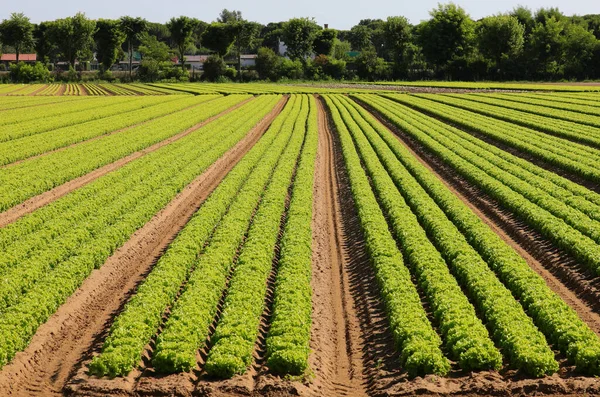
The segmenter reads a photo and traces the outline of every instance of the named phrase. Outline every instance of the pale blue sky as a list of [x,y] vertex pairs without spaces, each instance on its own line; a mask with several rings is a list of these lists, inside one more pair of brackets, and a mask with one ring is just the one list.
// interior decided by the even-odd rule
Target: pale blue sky
[[[284,21],[294,17],[314,17],[319,24],[328,23],[333,29],[348,29],[358,23],[360,19],[371,18],[383,18],[393,15],[404,15],[414,24],[428,18],[428,12],[438,4],[439,0],[346,0],[329,1],[319,0],[296,0],[292,1],[262,0],[247,1],[239,0],[223,0],[217,1],[195,0],[166,1],[162,0],[106,0],[96,1],[74,0],[0,0],[0,19],[4,19],[12,12],[24,12],[34,22],[57,19],[83,11],[89,18],[117,18],[124,15],[140,16],[155,22],[165,22],[173,16],[187,15],[209,22],[215,20],[222,8],[241,10],[244,18],[264,23],[275,21]],[[474,19],[497,13],[509,11],[520,4],[535,10],[541,7],[559,7],[566,15],[600,13],[600,0],[594,0],[458,0],[454,2],[464,7]]]

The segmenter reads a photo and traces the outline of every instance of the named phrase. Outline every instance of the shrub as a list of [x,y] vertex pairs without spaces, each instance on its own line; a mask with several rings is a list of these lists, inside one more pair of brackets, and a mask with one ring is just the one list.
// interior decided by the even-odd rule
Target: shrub
[[43,64],[38,62],[34,65],[27,64],[23,62],[19,62],[18,64],[10,64],[10,77],[13,82],[25,83],[38,82],[46,82],[50,81],[50,72]]

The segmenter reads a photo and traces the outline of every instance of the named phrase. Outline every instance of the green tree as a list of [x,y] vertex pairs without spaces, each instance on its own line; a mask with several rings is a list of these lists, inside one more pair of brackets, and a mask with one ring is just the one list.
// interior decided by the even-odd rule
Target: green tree
[[419,26],[418,38],[425,57],[436,69],[443,68],[448,65],[451,60],[469,55],[473,46],[475,24],[462,8],[452,3],[447,4],[441,4],[435,9],[430,12],[432,18]]
[[91,59],[94,42],[93,38],[96,28],[96,22],[87,18],[84,13],[78,13],[73,17],[69,17],[55,21],[51,26],[50,31],[50,37],[62,57],[74,68],[76,59],[82,61]]
[[359,24],[352,27],[348,34],[348,40],[354,50],[359,51],[373,46],[371,39],[371,31],[367,26]]
[[242,15],[241,11],[223,9],[217,19],[217,22],[226,24],[243,21]]
[[401,16],[397,16],[395,17],[388,17],[383,25],[383,29],[386,49],[389,54],[389,58],[398,64],[405,63],[404,59],[407,46],[412,41],[412,27],[406,18]]
[[278,79],[279,68],[281,63],[281,59],[271,48],[265,47],[261,47],[258,51],[256,59],[256,69],[261,79],[268,79],[274,81]]
[[391,78],[391,71],[389,66],[382,57],[378,57],[376,52],[373,48],[362,51],[361,53],[356,59],[357,75],[363,80],[373,81],[374,80],[385,80]]
[[96,45],[96,57],[101,66],[101,72],[104,72],[110,69],[117,59],[123,43],[125,39],[125,34],[120,29],[120,24],[118,20],[113,20],[99,19],[96,23],[97,29],[94,38]]
[[509,59],[518,57],[522,53],[524,46],[524,38],[525,28],[516,17],[509,15],[498,15],[496,16],[487,17],[480,21],[477,30],[478,47],[481,54],[490,59],[495,63],[497,69],[500,69],[503,61]]
[[279,43],[283,35],[283,22],[276,23],[269,23],[261,29],[260,37],[263,39],[261,45],[269,48],[278,54],[279,48]]
[[138,17],[134,18],[129,16],[120,17],[120,26],[126,38],[129,63],[129,78],[132,79],[132,66],[134,47],[139,44],[141,39],[148,30],[148,22],[144,19]]
[[185,53],[189,47],[193,45],[193,35],[196,28],[199,24],[199,20],[185,16],[181,16],[178,18],[173,18],[166,24],[170,32],[171,38],[176,47],[177,53],[181,62],[182,70],[185,70]]
[[594,58],[595,54],[600,48],[600,41],[595,37],[593,33],[580,24],[568,24],[565,28],[565,34],[563,54],[565,65],[565,73],[571,76],[582,79],[588,78],[592,77],[592,72],[594,68]]
[[6,45],[8,45],[14,48],[16,55],[16,61],[19,62],[19,57],[22,52],[33,47],[34,42],[33,33],[34,27],[31,23],[28,17],[27,17],[22,13],[12,13],[9,19],[4,20],[0,25],[0,40]]
[[54,24],[54,22],[42,22],[35,26],[33,34],[35,43],[35,50],[37,54],[39,60],[43,62],[55,62],[57,54],[57,49],[55,44],[51,37],[52,33],[52,27]]
[[311,56],[314,40],[320,28],[313,19],[305,18],[293,18],[286,22],[283,27],[283,40],[287,47],[287,54],[290,59],[305,62],[306,57]]
[[335,41],[337,37],[337,31],[333,29],[323,29],[318,32],[314,40],[313,45],[313,49],[315,54],[320,55],[320,54],[329,56],[331,54]]
[[160,41],[154,36],[147,34],[140,35],[140,41],[139,50],[142,55],[142,59],[138,75],[143,81],[157,81],[164,77],[172,67],[171,58],[172,54],[168,45]]
[[351,50],[351,44],[347,41],[342,41],[336,38],[333,45],[332,52],[332,56],[334,59],[348,61],[350,57],[348,54]]
[[204,72],[203,76],[206,80],[211,81],[216,81],[223,76],[224,76],[227,70],[227,67],[222,57],[216,55],[212,55],[204,62],[203,66]]
[[532,11],[526,7],[521,6],[514,8],[510,15],[516,18],[521,25],[523,25],[525,38],[527,38],[533,29],[535,25],[535,21],[533,17]]
[[255,22],[250,22],[244,19],[243,19],[241,11],[231,11],[224,9],[221,13],[218,21],[225,24],[228,27],[230,36],[232,37],[236,55],[238,62],[238,75],[240,79],[242,79],[241,66],[241,55],[243,51],[248,49],[253,46],[261,30],[261,25]]
[[209,25],[202,35],[202,42],[205,47],[217,53],[220,57],[224,57],[230,50],[233,44],[234,40],[230,27],[223,23],[216,22]]
[[562,74],[562,58],[565,23],[562,21],[558,21],[555,17],[551,17],[543,22],[537,23],[530,35],[530,50],[529,57],[534,65],[536,65],[536,73],[543,78],[551,78]]

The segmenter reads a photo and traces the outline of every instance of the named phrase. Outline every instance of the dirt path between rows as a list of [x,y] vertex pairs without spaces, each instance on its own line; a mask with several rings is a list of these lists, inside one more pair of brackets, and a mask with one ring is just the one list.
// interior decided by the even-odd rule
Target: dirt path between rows
[[182,132],[139,151],[133,153],[121,159],[90,172],[80,177],[76,178],[48,191],[33,197],[19,204],[0,214],[0,227],[3,227],[15,221],[21,217],[38,209],[81,187],[86,185],[103,176],[122,167],[127,164],[147,154],[155,151],[184,137],[223,116],[237,109],[255,98],[251,97],[200,123]]
[[314,184],[313,223],[313,270],[312,274],[313,304],[311,347],[310,366],[315,373],[315,379],[311,387],[317,395],[331,395],[362,396],[366,395],[366,381],[364,375],[362,347],[363,343],[359,320],[348,274],[350,255],[344,244],[347,237],[341,223],[342,217],[338,178],[333,150],[333,134],[329,127],[327,114],[322,102],[318,99],[318,124],[319,132]]
[[0,386],[9,396],[43,396],[62,395],[66,384],[81,366],[83,361],[90,358],[90,352],[99,347],[109,328],[113,317],[120,311],[139,283],[147,274],[157,260],[203,202],[227,174],[258,140],[285,104],[285,97],[268,116],[267,116],[225,155],[218,160],[190,184],[110,257],[100,269],[94,270],[84,283],[37,332],[26,350],[16,355],[15,359],[0,372]]

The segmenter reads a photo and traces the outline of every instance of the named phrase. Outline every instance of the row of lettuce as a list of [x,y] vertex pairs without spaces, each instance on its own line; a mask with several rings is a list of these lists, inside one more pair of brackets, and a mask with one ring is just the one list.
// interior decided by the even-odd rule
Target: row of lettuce
[[[308,364],[312,304],[310,284],[311,274],[312,211],[313,177],[317,143],[315,98],[304,96],[292,96],[287,105],[260,140],[232,170],[202,206],[170,246],[112,326],[101,352],[90,364],[90,371],[95,374],[112,376],[125,375],[138,366],[151,341],[156,337],[156,347],[152,353],[152,365],[161,372],[189,371],[197,366],[197,350],[208,349],[204,370],[212,376],[228,377],[245,372],[252,362],[266,307],[267,289],[276,264],[277,270],[273,288],[272,323],[266,342],[268,366],[274,372],[303,374]],[[211,326],[217,317],[216,328],[211,332]],[[276,248],[278,241],[280,248],[278,256]],[[168,309],[168,319],[162,320]]]
[[[226,111],[232,107],[252,98],[247,95],[231,95],[226,97],[213,98],[208,100],[196,98],[190,102],[170,101],[165,105],[167,114],[127,128],[121,128],[118,133],[101,135],[96,139],[89,139],[80,143],[49,152],[42,156],[34,157],[0,168],[0,211],[6,210],[34,196],[45,192],[106,165],[128,157],[161,142],[175,139],[179,135],[197,127],[203,122]],[[123,124],[118,116],[111,120],[119,129]],[[126,120],[137,117],[134,115],[121,115]],[[102,128],[103,122],[98,122],[95,128]],[[50,133],[50,140],[54,139]]]
[[244,137],[248,131],[264,117],[281,98],[275,96],[265,96],[254,100],[189,134],[116,170],[0,229],[1,237],[2,263],[0,267],[0,278],[5,281],[0,286],[0,365],[4,365],[27,346],[34,333],[82,283],[93,269],[100,267],[113,253],[192,181]]
[[[543,279],[534,272],[520,256],[509,247],[417,160],[393,135],[356,103],[340,98],[331,99],[332,109],[344,106],[348,115],[335,123],[343,140],[344,130],[350,130],[359,153],[353,161],[365,169],[392,232],[399,228],[396,238],[402,250],[407,250],[407,265],[412,268],[410,257],[425,249],[425,240],[417,249],[403,242],[408,232],[418,233],[417,223],[410,227],[410,215],[402,204],[404,199],[469,299],[483,318],[493,340],[510,364],[534,376],[556,372],[558,366],[546,341],[562,353],[583,373],[598,374],[600,370],[600,339],[563,300],[547,287]],[[531,222],[552,230],[547,237],[570,239],[571,251],[586,257],[594,270],[598,267],[592,262],[598,255],[585,249],[597,250],[598,246],[593,240],[538,205],[556,202],[547,197],[536,204],[493,177],[508,177],[509,171],[493,173],[476,162],[488,157],[490,162],[499,161],[500,153],[481,140],[478,147],[456,129],[397,102],[370,95],[355,95],[354,99],[382,115],[401,131],[508,208]],[[594,197],[594,193],[566,180],[561,180],[563,190],[571,188],[571,194],[580,196],[561,209],[572,211],[588,197]],[[458,332],[444,336],[444,321],[436,311],[435,297],[427,292],[432,283],[418,284],[430,301],[443,339],[451,345]],[[504,161],[508,164],[513,156],[504,151]],[[585,200],[589,207],[596,205],[593,200]],[[414,267],[417,281],[421,270]],[[542,189],[531,188],[539,196]],[[537,169],[539,176],[548,171]],[[360,205],[358,190],[355,201]],[[522,160],[514,158],[514,163],[519,164]],[[401,221],[394,220],[402,213]],[[489,153],[482,152],[487,146]],[[335,119],[337,110],[332,110]],[[359,127],[348,127],[356,123]]]

